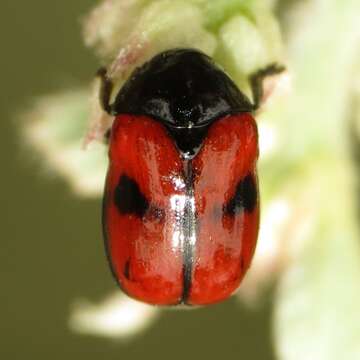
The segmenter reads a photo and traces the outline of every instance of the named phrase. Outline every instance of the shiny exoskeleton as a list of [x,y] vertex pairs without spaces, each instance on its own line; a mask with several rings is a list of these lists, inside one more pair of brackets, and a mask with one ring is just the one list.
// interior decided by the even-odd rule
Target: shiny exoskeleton
[[103,72],[102,100],[104,108],[115,117],[109,136],[109,166],[104,197],[103,214],[103,227],[107,252],[113,273],[121,288],[132,297],[151,304],[168,305],[178,304],[201,305],[214,303],[228,298],[238,287],[251,262],[256,244],[259,222],[259,200],[256,169],[258,154],[258,137],[256,124],[252,115],[255,107],[226,74],[207,56],[197,50],[187,49],[176,49],[161,53],[135,71],[116,96],[113,104],[109,104],[111,83]]

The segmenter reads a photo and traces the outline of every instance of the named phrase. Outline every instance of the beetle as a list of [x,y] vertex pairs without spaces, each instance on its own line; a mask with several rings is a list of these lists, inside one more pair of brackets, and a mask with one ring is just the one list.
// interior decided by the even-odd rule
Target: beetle
[[163,305],[204,305],[216,303],[228,298],[237,289],[251,262],[256,244],[259,225],[259,196],[256,166],[258,155],[258,135],[253,113],[258,108],[262,93],[261,82],[266,75],[282,71],[275,64],[253,75],[250,80],[254,104],[244,95],[230,78],[210,57],[195,49],[171,49],[157,55],[135,70],[110,103],[113,85],[105,70],[98,72],[102,79],[100,98],[104,110],[115,117],[109,133],[109,164],[103,200],[103,230],[106,250],[112,272],[121,289],[131,297],[150,304]]

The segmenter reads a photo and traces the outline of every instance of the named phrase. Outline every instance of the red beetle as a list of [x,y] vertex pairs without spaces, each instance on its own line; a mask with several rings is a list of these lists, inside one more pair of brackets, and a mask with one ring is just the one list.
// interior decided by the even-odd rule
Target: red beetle
[[[258,154],[258,140],[257,127],[252,114],[257,105],[253,105],[226,74],[216,66],[210,58],[197,50],[189,49],[176,49],[161,53],[135,71],[119,92],[111,106],[109,101],[112,84],[103,71],[102,103],[105,110],[115,116],[109,139],[109,164],[103,206],[103,225],[106,248],[113,274],[123,291],[134,298],[150,304],[167,305],[183,304],[202,305],[219,302],[229,297],[238,287],[251,262],[257,240],[259,221],[259,200],[256,169]],[[252,86],[260,82],[262,76],[253,78]],[[260,93],[255,91],[255,103],[259,99]]]

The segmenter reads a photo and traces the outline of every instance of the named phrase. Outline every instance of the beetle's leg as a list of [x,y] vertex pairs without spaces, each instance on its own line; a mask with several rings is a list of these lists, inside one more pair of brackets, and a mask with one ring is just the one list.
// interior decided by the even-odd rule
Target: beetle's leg
[[273,63],[253,73],[249,77],[249,81],[252,93],[254,110],[257,111],[260,107],[263,102],[264,96],[264,80],[269,77],[279,74],[285,71],[285,66],[275,63]]
[[101,82],[99,96],[100,103],[104,111],[108,113],[108,114],[112,114],[112,107],[110,103],[110,99],[113,88],[113,84],[111,80],[107,75],[107,71],[105,67],[101,67],[97,72],[97,76],[100,78]]
[[94,101],[93,107],[90,118],[92,119],[86,136],[84,142],[85,147],[91,142],[95,140],[107,143],[109,142],[110,133],[110,129],[114,120],[113,107],[110,103],[111,94],[113,89],[113,84],[107,73],[106,69],[102,67],[97,71],[96,76],[98,78],[99,82],[94,83],[93,91]]

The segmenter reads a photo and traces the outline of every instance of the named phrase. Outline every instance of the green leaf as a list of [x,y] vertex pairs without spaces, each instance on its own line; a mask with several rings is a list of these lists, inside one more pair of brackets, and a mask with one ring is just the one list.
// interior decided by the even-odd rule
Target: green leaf
[[301,253],[284,274],[278,291],[274,317],[275,337],[279,358],[285,360],[301,360],[305,359],[328,360],[358,360],[360,356],[360,268],[359,235],[354,228],[355,221],[351,218],[347,221],[343,218],[343,208],[336,205],[337,196],[331,196],[330,206],[334,206],[340,216],[326,219],[331,221],[321,224]]
[[354,65],[359,43],[359,25],[360,1],[315,0],[303,4],[298,13],[292,13],[292,19],[298,19],[289,33],[289,60],[294,79],[294,90],[282,112],[273,109],[265,115],[278,124],[284,144],[282,156],[278,158],[278,165],[282,161],[294,164],[292,173],[284,174],[288,187],[292,188],[294,207],[300,202],[307,204],[307,231],[297,238],[291,232],[288,237],[289,257],[288,265],[281,277],[275,300],[274,321],[274,335],[276,351],[280,360],[360,360],[360,239],[354,201],[357,197],[352,179],[354,175],[349,161],[348,126],[346,122],[348,114],[349,79],[353,78]]

